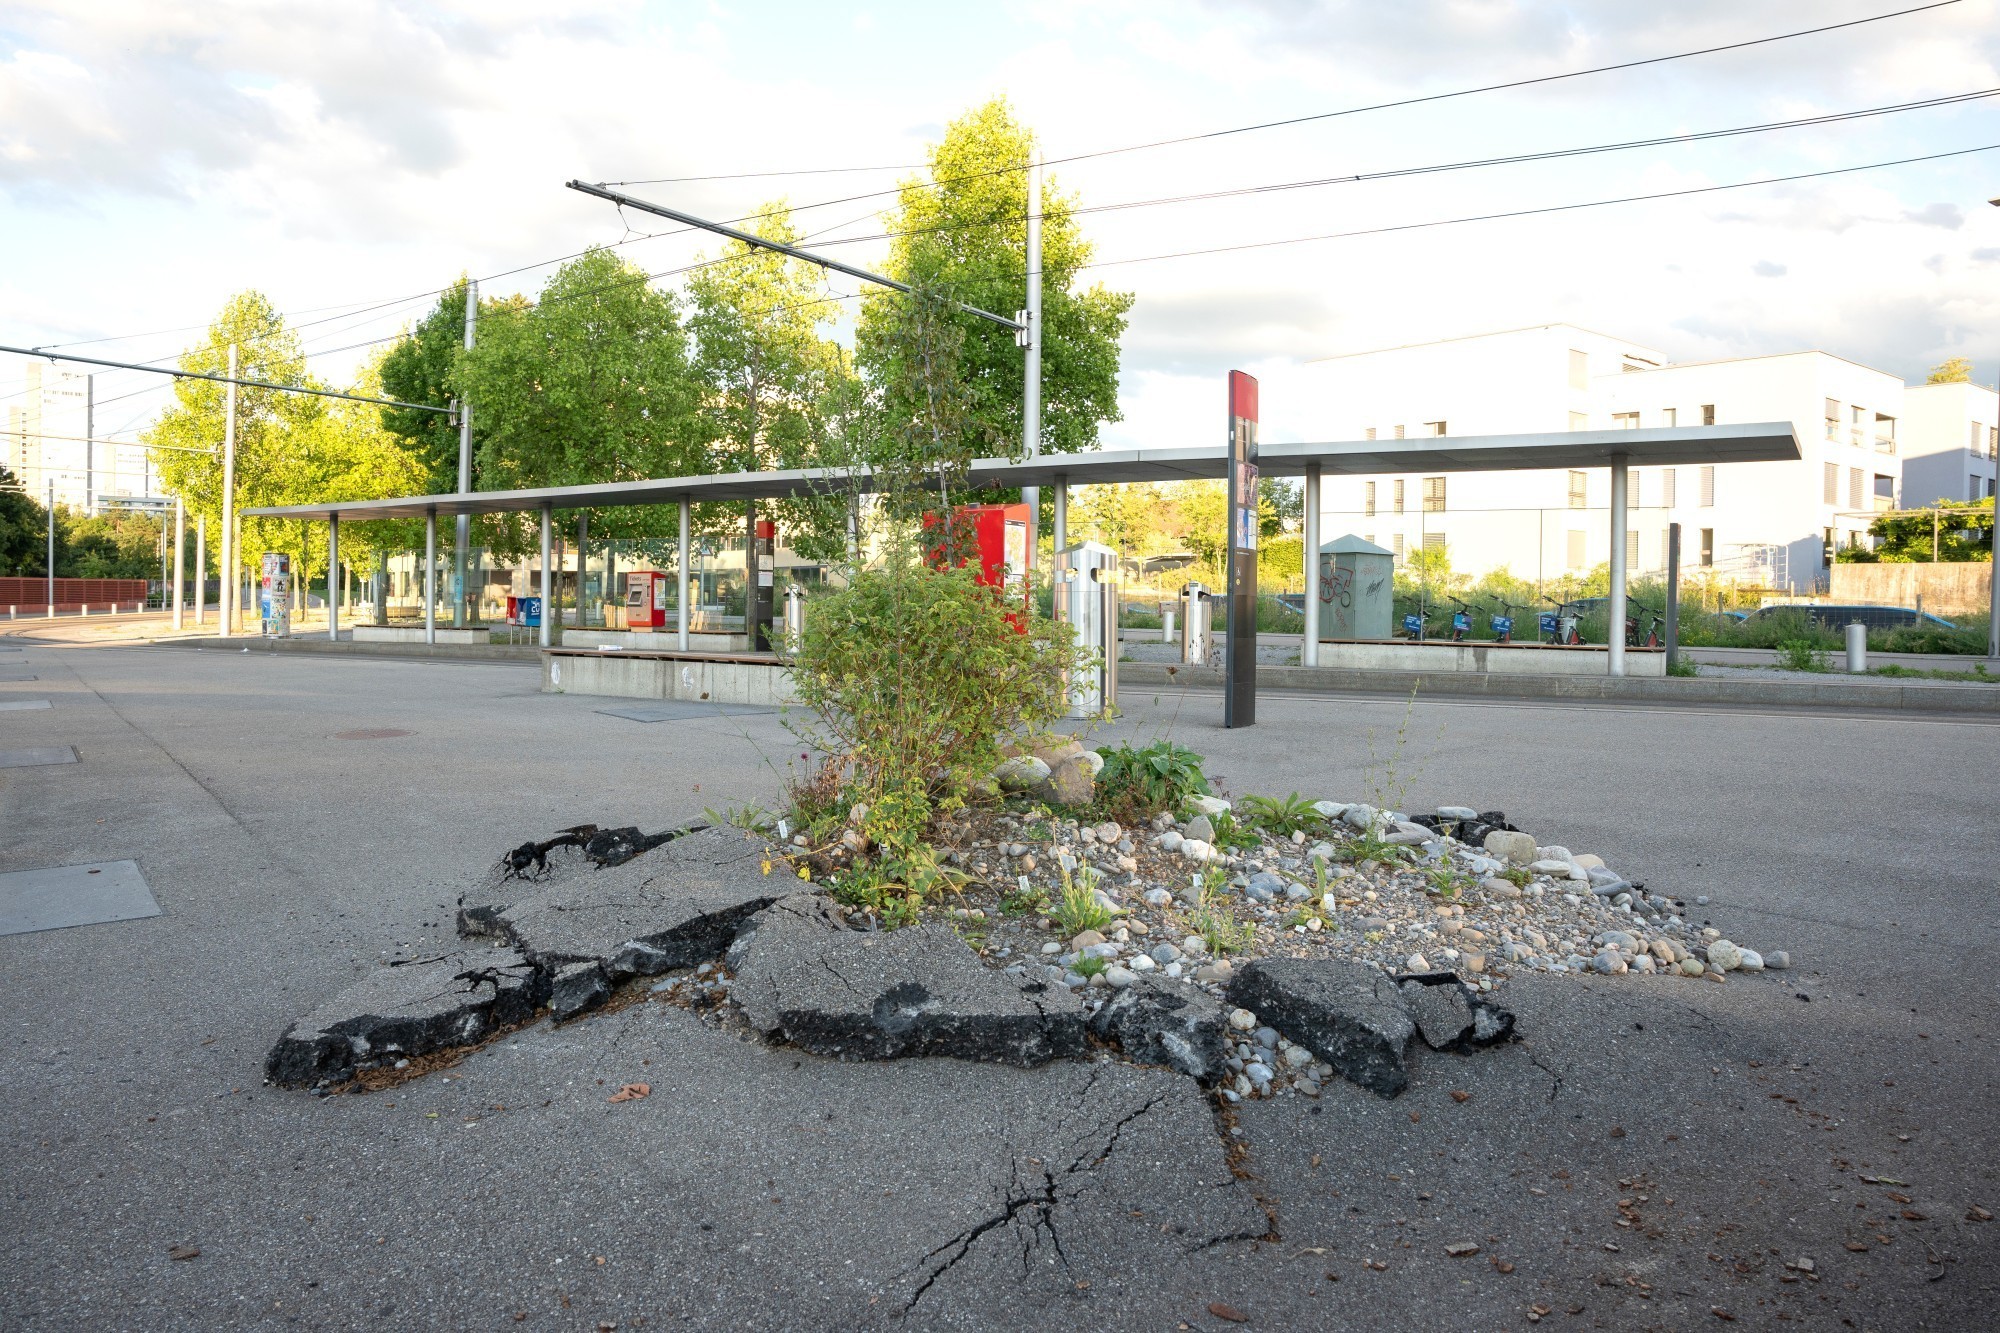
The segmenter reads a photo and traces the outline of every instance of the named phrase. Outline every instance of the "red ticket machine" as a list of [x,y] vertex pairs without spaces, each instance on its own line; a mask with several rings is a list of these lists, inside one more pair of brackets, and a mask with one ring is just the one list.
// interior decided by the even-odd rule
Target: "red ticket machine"
[[[954,510],[954,535],[958,549],[956,563],[963,565],[977,562],[977,583],[999,589],[1010,611],[1017,606],[1024,615],[1030,608],[1028,577],[1031,565],[1032,542],[1029,532],[1029,509],[1025,504],[960,506]],[[941,520],[935,513],[925,516],[925,528],[936,545],[932,548],[932,560],[941,562],[946,559]]]
[[672,579],[670,575],[659,571],[641,570],[626,573],[626,629],[637,631],[661,631],[665,629],[671,598]]

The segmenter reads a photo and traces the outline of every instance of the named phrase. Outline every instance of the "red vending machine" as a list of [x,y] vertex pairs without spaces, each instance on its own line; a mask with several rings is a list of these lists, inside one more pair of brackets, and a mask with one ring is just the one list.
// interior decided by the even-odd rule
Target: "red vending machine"
[[672,580],[668,574],[658,571],[643,570],[626,573],[626,629],[638,631],[663,631],[666,627],[666,618],[671,599]]
[[[977,563],[977,582],[999,589],[1006,604],[1025,615],[1030,609],[1028,581],[1032,548],[1029,530],[1029,508],[1024,504],[960,506],[953,511],[959,548],[957,564]],[[925,527],[938,544],[932,548],[932,560],[941,563],[948,558],[942,541],[941,521],[935,513],[925,516]]]

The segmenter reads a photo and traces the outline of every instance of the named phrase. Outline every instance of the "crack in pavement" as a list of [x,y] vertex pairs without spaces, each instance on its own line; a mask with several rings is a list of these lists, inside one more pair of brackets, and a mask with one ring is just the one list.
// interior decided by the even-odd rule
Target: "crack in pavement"
[[1564,1080],[1559,1072],[1542,1061],[1539,1055],[1526,1043],[1522,1043],[1523,1049],[1527,1050],[1530,1061],[1550,1077],[1552,1082],[1548,1097],[1549,1103],[1554,1103],[1563,1087]]

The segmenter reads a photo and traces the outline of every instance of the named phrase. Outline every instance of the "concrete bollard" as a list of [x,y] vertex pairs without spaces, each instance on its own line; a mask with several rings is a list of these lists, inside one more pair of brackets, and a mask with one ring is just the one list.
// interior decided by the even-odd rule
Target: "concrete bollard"
[[1162,643],[1172,643],[1176,641],[1176,611],[1170,609],[1164,612],[1162,619]]
[[1867,628],[1863,623],[1855,622],[1845,626],[1846,670],[1850,673],[1864,673],[1867,669]]

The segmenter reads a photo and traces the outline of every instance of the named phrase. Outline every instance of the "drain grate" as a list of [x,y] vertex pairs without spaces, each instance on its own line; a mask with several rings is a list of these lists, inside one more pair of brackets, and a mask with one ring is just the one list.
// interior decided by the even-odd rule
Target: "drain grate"
[[332,735],[332,739],[344,741],[353,741],[387,739],[407,736],[415,734],[409,730],[392,728],[366,728],[343,731]]

